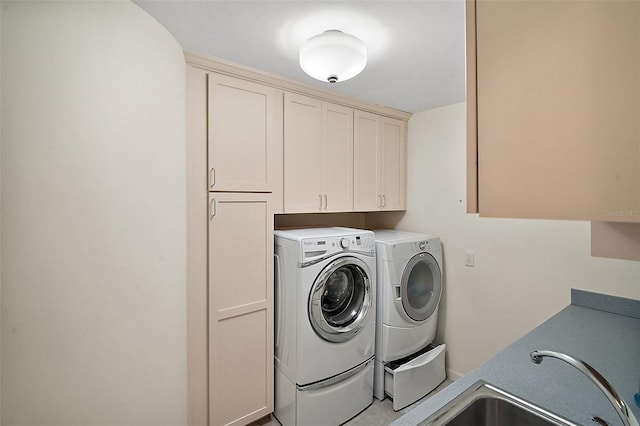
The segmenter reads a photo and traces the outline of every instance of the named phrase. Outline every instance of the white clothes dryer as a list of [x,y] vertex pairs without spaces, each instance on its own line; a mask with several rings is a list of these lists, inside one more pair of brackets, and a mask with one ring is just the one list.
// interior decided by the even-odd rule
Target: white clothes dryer
[[[415,354],[433,342],[436,332],[438,309],[443,287],[443,257],[440,239],[431,235],[411,233],[392,230],[375,230],[377,258],[377,313],[374,396],[384,400],[385,392],[385,365],[391,362]],[[444,346],[439,357],[444,363]],[[424,354],[424,360],[431,359],[433,355]]]
[[352,418],[373,402],[373,359],[375,347],[375,303],[376,271],[374,234],[370,231],[345,228],[309,228],[305,229],[275,231],[275,407],[274,414],[283,425],[338,425]]

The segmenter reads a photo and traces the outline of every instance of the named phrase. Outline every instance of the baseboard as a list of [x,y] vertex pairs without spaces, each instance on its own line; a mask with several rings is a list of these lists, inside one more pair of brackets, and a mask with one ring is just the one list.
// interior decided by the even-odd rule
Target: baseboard
[[446,370],[447,374],[447,378],[452,381],[456,381],[457,380],[463,376],[463,374],[447,368]]

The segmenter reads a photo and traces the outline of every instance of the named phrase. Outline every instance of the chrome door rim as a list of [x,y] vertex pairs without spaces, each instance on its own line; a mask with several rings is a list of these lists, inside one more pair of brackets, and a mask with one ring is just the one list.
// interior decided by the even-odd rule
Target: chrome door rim
[[[402,276],[401,287],[401,301],[403,310],[410,319],[417,322],[422,322],[428,319],[438,307],[442,293],[442,275],[440,267],[436,259],[429,253],[424,252],[415,255],[408,261]],[[434,277],[434,283],[432,295],[424,307],[419,309],[412,307],[409,302],[408,289],[408,281],[411,273],[416,265],[425,262],[431,271]],[[436,270],[432,271],[435,266]]]
[[[331,342],[343,342],[349,340],[361,330],[364,321],[368,318],[372,304],[372,295],[371,288],[370,271],[366,263],[355,257],[349,256],[345,256],[337,259],[327,265],[321,272],[315,280],[309,296],[308,309],[309,320],[315,332],[324,339]],[[322,307],[322,297],[327,279],[336,271],[340,268],[348,265],[354,265],[360,272],[364,282],[364,295],[361,307],[355,319],[345,326],[337,328],[328,323],[325,318]]]

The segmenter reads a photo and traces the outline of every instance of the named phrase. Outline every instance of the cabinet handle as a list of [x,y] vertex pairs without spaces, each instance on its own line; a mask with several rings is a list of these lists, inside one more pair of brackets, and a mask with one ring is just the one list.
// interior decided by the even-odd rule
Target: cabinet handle
[[319,210],[322,211],[323,207],[323,205],[322,194],[319,194]]
[[378,201],[377,205],[380,209],[382,206],[382,196],[380,195],[376,196],[378,197]]
[[[281,343],[282,337],[284,333],[284,322],[286,309],[282,309],[281,312],[282,317],[280,318],[281,320],[276,322],[275,339],[275,347],[277,348],[281,347]],[[281,273],[280,262],[280,256],[276,253],[274,253],[274,280],[276,284],[281,280],[285,280]],[[284,306],[284,291],[276,291],[277,300],[276,303],[280,306]],[[289,321],[288,317],[286,321]]]
[[328,209],[327,208],[327,194],[323,194],[324,202],[324,210]]
[[209,209],[210,215],[210,219],[213,219],[216,214],[216,202],[215,198],[212,198],[210,201]]
[[386,207],[386,195],[382,195],[382,207]]
[[213,168],[210,168],[209,181],[209,187],[212,188],[215,186],[215,168],[211,167]]

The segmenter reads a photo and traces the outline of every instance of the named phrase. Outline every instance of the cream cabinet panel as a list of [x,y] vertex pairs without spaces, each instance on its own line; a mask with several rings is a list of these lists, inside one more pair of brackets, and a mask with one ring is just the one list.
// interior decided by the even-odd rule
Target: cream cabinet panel
[[406,209],[406,122],[378,115],[355,110],[354,151],[354,207],[356,211],[391,210],[401,210]]
[[[271,412],[265,408],[267,404],[266,395],[272,391],[266,387],[270,385],[268,370],[274,367],[266,365],[264,352],[267,345],[266,334],[267,315],[265,309],[240,315],[234,318],[220,320],[217,326],[217,343],[222,349],[217,351],[218,361],[214,367],[214,372],[218,386],[217,393],[217,408],[211,413],[212,424],[228,425],[233,424],[244,425]],[[224,389],[219,385],[224,384]]]
[[280,189],[282,181],[282,91],[256,83],[215,73],[208,73],[208,143],[209,191],[220,191],[274,192]]
[[289,213],[300,213],[353,211],[353,109],[330,103],[309,97],[285,92],[284,101],[284,212]]
[[405,131],[406,123],[401,121],[388,118],[382,118],[382,142],[380,145],[381,171],[379,174],[379,187],[381,188],[382,202],[381,210],[399,210],[406,209],[406,146]]
[[[468,28],[476,27],[478,190],[480,216],[638,222],[640,215],[640,1],[540,1],[536,2],[478,1],[475,5],[475,20],[468,18]],[[470,79],[476,70],[469,69]]]
[[323,193],[324,211],[330,212],[353,211],[353,109],[326,102],[322,102],[323,148],[322,162],[323,174]]
[[381,202],[378,189],[379,182],[378,169],[379,121],[380,117],[376,115],[356,110],[354,115],[354,210],[365,211],[379,210]]
[[187,233],[188,239],[187,252],[187,380],[188,426],[208,425],[209,402],[208,397],[208,303],[207,297],[208,287],[208,237],[207,233],[208,219],[207,205],[208,197],[206,192],[207,182],[207,72],[203,70],[187,65],[186,70],[186,112],[187,206]]
[[247,193],[209,193],[209,358],[209,420],[211,425],[245,425],[272,412],[273,405],[273,210],[270,205],[271,194]]
[[305,212],[321,212],[323,207],[322,164],[323,149],[322,144],[322,102],[316,99],[289,93],[284,93],[284,211],[288,213]]

